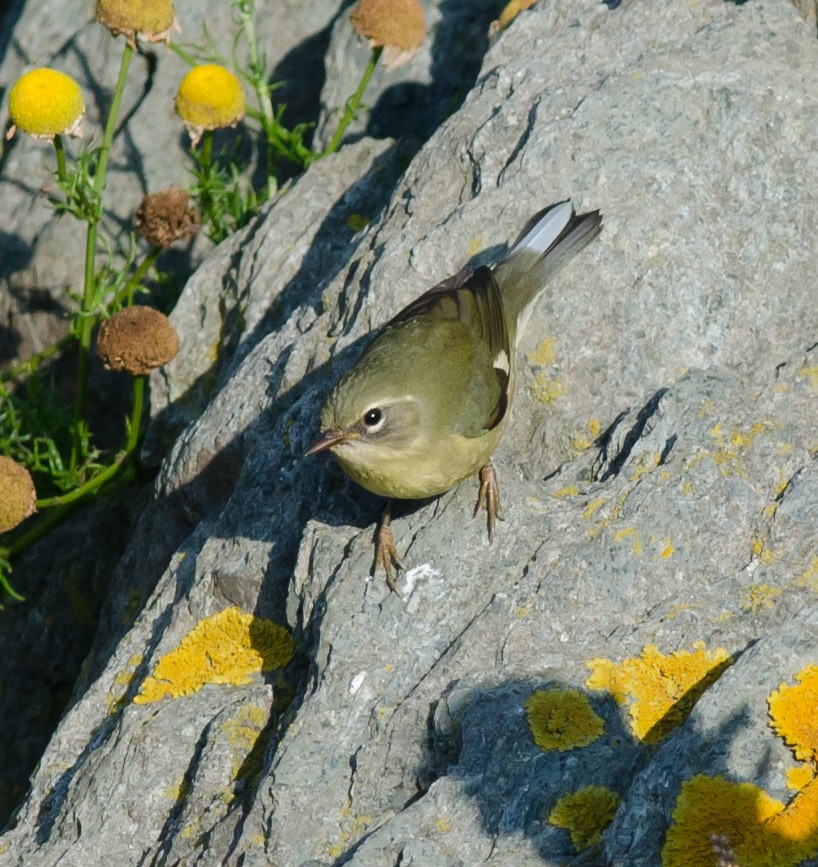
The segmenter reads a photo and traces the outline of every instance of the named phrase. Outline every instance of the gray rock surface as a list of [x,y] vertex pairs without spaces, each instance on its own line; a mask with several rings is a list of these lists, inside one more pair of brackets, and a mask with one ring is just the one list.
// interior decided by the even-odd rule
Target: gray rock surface
[[[813,30],[787,2],[627,3],[613,12],[594,3],[553,0],[522,14],[488,51],[476,88],[412,161],[386,202],[400,152],[366,140],[313,167],[252,226],[220,248],[192,282],[175,315],[183,336],[197,318],[203,325],[165,376],[152,379],[155,445],[189,421],[162,464],[153,496],[113,577],[106,614],[73,701],[40,762],[14,824],[0,840],[1,864],[457,865],[658,864],[681,783],[697,772],[753,783],[786,803],[797,796],[784,785],[793,755],[767,724],[767,696],[815,661],[818,307],[813,285],[818,236],[814,70],[818,52]],[[476,490],[469,484],[397,515],[395,541],[409,567],[398,598],[370,573],[376,503],[327,461],[303,459],[325,390],[357,357],[368,333],[421,291],[464,265],[493,259],[534,210],[565,196],[606,214],[604,235],[555,281],[530,321],[512,424],[495,457],[507,516],[490,547],[481,520],[470,521]],[[289,625],[297,646],[291,665],[245,684],[209,684],[191,695],[147,704],[133,701],[157,666],[203,619],[230,606]],[[705,691],[686,722],[653,744],[635,736],[627,703],[586,685],[591,660],[637,658],[652,644],[665,654],[696,648],[730,653],[734,664]],[[533,690],[570,687],[585,695],[605,728],[593,743],[562,752],[542,750],[533,742],[524,707]],[[548,817],[561,795],[593,783],[611,788],[623,801],[601,843],[580,854]],[[356,236],[342,230],[348,214],[362,212],[373,221]],[[147,598],[129,617],[127,600],[136,587]]]

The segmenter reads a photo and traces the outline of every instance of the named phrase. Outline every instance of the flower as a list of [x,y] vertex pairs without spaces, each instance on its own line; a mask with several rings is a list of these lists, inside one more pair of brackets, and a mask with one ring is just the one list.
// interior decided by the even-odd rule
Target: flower
[[135,226],[139,234],[152,245],[164,248],[171,246],[175,241],[186,240],[198,231],[200,216],[188,194],[182,188],[170,187],[159,192],[146,194],[135,213]]
[[425,38],[425,22],[423,10],[419,0],[359,0],[351,15],[351,24],[360,35],[368,39],[371,47],[384,47],[383,62],[388,70],[407,62],[416,52]]
[[190,134],[194,145],[197,144],[202,132],[236,125],[244,116],[246,105],[245,96],[238,78],[225,67],[215,64],[203,64],[195,67],[186,74],[179,87],[176,98],[176,110],[184,122]]
[[69,75],[47,68],[38,68],[22,75],[13,86],[9,98],[9,110],[13,124],[8,137],[12,136],[16,128],[36,138],[52,140],[55,135],[67,135],[73,137],[82,137],[81,123],[85,108],[79,86]]
[[131,46],[136,49],[136,37],[138,33],[151,42],[169,42],[170,31],[176,27],[172,0],[97,0],[96,15],[97,20],[109,29],[114,36],[124,35]]
[[27,469],[10,458],[5,456],[0,456],[0,533],[11,530],[25,519],[35,512],[36,491],[31,476]]
[[119,311],[101,324],[97,340],[97,351],[108,369],[128,372],[134,375],[145,375],[152,369],[159,367],[171,360],[179,350],[178,336],[166,316],[153,308],[134,304]]

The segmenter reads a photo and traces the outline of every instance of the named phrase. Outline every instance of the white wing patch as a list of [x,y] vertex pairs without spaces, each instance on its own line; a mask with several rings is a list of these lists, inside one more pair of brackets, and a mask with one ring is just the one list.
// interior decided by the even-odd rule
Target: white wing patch
[[493,367],[496,369],[502,370],[504,373],[508,374],[510,370],[509,358],[504,349],[501,349],[494,360]]

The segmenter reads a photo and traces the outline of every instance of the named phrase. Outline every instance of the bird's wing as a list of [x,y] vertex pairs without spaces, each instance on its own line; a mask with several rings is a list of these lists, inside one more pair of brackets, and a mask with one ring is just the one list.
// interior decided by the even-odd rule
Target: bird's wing
[[472,371],[467,380],[464,398],[464,411],[460,413],[460,433],[465,436],[478,436],[496,427],[503,419],[508,411],[512,358],[509,329],[498,285],[490,268],[482,266],[473,271],[462,271],[438,284],[411,303],[393,318],[388,326],[398,325],[420,317],[432,316],[442,321],[461,322],[472,344]]

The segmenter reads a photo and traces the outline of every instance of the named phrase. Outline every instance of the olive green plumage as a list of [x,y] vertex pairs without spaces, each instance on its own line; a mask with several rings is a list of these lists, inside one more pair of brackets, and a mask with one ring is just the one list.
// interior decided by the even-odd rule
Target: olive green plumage
[[472,272],[464,271],[437,285],[401,311],[379,334],[352,369],[332,391],[321,413],[322,436],[309,453],[330,449],[346,473],[365,488],[385,497],[416,499],[438,495],[481,470],[489,461],[507,422],[514,392],[517,332],[524,324],[528,308],[552,276],[602,230],[599,211],[577,216],[567,201],[539,211],[526,225],[506,258],[493,269],[481,266]]

